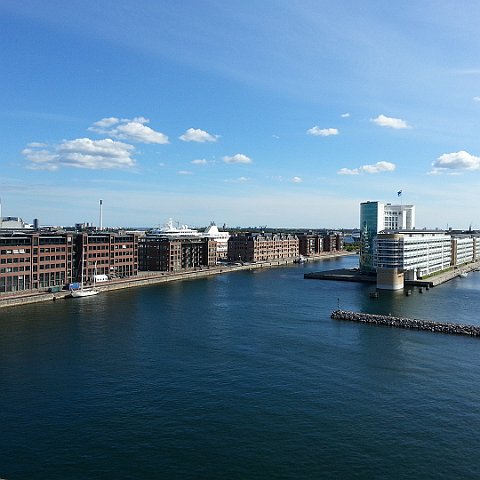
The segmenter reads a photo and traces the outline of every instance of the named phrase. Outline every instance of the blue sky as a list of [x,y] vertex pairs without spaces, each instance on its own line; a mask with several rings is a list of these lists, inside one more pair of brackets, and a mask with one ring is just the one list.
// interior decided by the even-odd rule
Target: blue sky
[[82,221],[98,224],[98,200],[104,201],[104,225],[155,226],[172,217],[182,223],[200,226],[213,221],[231,226],[357,227],[360,201],[373,200],[397,203],[397,191],[404,191],[400,201],[417,205],[417,227],[480,228],[477,207],[480,167],[480,37],[478,33],[480,3],[469,1],[292,1],[181,1],[1,0],[0,5],[0,120],[2,127],[0,186],[3,213],[48,225],[70,225]]

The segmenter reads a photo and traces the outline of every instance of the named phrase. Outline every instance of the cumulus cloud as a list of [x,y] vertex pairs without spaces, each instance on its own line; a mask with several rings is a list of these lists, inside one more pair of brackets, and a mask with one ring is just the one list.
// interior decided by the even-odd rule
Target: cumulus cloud
[[50,148],[34,148],[31,144],[21,152],[30,163],[29,168],[33,169],[56,170],[62,167],[68,167],[90,169],[114,169],[129,168],[134,166],[135,162],[132,156],[135,150],[133,146],[122,142],[115,141],[110,139],[94,140],[87,138],[80,138],[72,140],[66,140],[61,143]]
[[245,155],[240,153],[232,156],[225,156],[223,157],[223,161],[228,164],[248,164],[252,163],[252,159]]
[[349,118],[351,116],[350,113],[346,112],[348,113],[344,113],[340,115],[342,118]]
[[136,117],[132,119],[121,119],[114,117],[108,117],[95,122],[88,130],[101,134],[107,135],[113,138],[141,143],[152,144],[169,144],[168,136],[160,132],[155,131],[150,127],[146,125],[150,122],[149,119],[142,117]]
[[395,164],[390,162],[385,161],[381,161],[374,164],[368,165],[364,165],[354,169],[342,168],[336,174],[345,175],[358,175],[362,173],[371,174],[375,174],[383,172],[390,172],[395,170],[396,166]]
[[382,172],[387,172],[394,171],[396,167],[397,166],[393,163],[385,161],[381,161],[371,165],[365,165],[361,167],[360,168],[361,171],[366,173],[373,174],[379,173]]
[[191,161],[191,163],[195,165],[207,165],[209,162],[205,159],[196,159]]
[[325,137],[334,135],[338,135],[339,133],[338,129],[334,128],[326,128],[322,129],[317,126],[315,126],[307,130],[307,134],[315,136],[321,136]]
[[449,172],[450,173],[457,173],[463,171],[471,171],[480,170],[480,157],[472,155],[465,151],[454,152],[442,154],[432,165],[433,167],[430,173],[432,174]]
[[213,135],[203,130],[199,129],[188,128],[184,134],[179,137],[182,141],[189,142],[196,142],[200,143],[211,142],[216,142],[219,137],[218,135]]
[[290,180],[294,183],[302,183],[303,181],[303,179],[302,178],[298,176],[295,176]]
[[405,120],[397,118],[388,117],[382,114],[378,115],[380,116],[370,120],[378,125],[383,127],[387,127],[395,129],[402,129],[411,128]]

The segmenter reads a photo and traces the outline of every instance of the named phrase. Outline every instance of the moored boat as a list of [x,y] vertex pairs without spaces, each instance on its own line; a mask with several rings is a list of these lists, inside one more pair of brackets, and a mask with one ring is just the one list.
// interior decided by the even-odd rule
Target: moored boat
[[96,262],[95,265],[94,286],[84,286],[84,266],[83,251],[82,253],[81,264],[80,269],[81,267],[81,275],[80,288],[76,289],[71,289],[70,294],[72,298],[79,298],[97,295],[99,292],[95,285],[96,273]]

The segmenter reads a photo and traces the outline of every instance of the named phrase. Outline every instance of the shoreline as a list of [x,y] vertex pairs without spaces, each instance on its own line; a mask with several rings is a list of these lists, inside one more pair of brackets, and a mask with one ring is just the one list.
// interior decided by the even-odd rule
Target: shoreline
[[[240,265],[221,265],[213,267],[205,267],[177,273],[157,272],[140,272],[137,276],[125,279],[119,279],[111,280],[102,284],[97,284],[96,287],[101,293],[105,292],[164,283],[175,281],[192,280],[239,271],[260,269],[265,268],[280,267],[296,263],[297,257],[285,259],[265,261],[256,263],[251,263]],[[16,293],[0,294],[0,308],[12,307],[16,306],[70,298],[70,291],[64,290],[54,293],[43,291],[31,291]],[[308,257],[304,257],[307,263],[340,257],[355,255],[355,253],[344,251],[339,252],[329,253]]]

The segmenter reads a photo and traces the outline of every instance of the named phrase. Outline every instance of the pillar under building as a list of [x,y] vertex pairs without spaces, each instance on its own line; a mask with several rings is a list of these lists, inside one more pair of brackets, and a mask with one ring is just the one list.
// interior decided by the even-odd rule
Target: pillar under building
[[396,268],[377,268],[377,288],[384,290],[399,290],[404,288],[404,272]]

